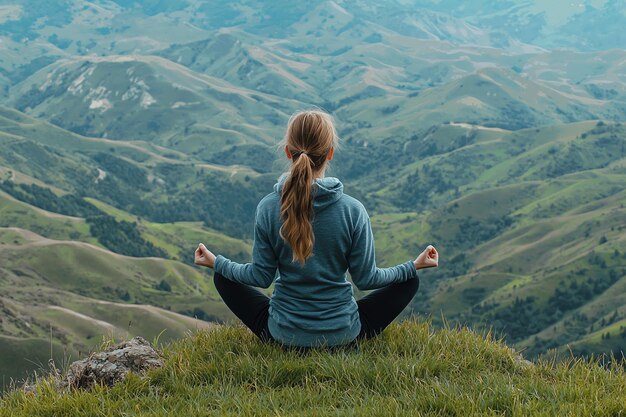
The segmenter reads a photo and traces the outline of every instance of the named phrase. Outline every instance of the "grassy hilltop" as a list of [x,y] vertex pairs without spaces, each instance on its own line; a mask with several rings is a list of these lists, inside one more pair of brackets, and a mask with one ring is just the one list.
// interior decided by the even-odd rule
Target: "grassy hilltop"
[[527,416],[619,416],[626,412],[626,376],[618,364],[605,369],[597,363],[574,360],[557,364],[551,362],[527,363],[516,352],[502,343],[463,328],[434,330],[426,323],[408,321],[391,327],[380,338],[362,343],[357,349],[343,349],[333,352],[322,349],[303,354],[259,343],[245,328],[227,326],[197,333],[162,348],[166,367],[151,371],[145,379],[133,376],[114,388],[97,387],[90,392],[78,391],[62,394],[55,391],[48,380],[40,381],[35,395],[13,391],[0,400],[0,417],[132,415],[158,416],[261,415],[292,416],[358,415],[455,416],[488,415]]

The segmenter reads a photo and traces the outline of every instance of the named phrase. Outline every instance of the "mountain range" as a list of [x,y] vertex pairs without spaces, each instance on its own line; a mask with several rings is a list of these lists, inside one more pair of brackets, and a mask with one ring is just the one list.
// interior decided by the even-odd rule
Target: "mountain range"
[[218,298],[209,276],[192,267],[191,253],[198,242],[241,262],[250,260],[254,208],[286,167],[277,145],[292,112],[317,105],[335,115],[341,143],[329,173],[342,179],[347,193],[363,201],[372,217],[380,266],[414,258],[427,243],[436,245],[442,256],[440,269],[423,272],[421,290],[409,312],[430,315],[436,324],[444,320],[491,328],[532,358],[553,349],[562,354],[621,353],[626,345],[626,125],[626,41],[617,29],[626,23],[624,1],[592,1],[582,6],[565,2],[387,0],[380,2],[315,1],[302,4],[248,0],[240,2],[162,1],[9,1],[0,6],[0,307],[0,374],[19,377],[53,357],[60,361],[88,350],[105,335],[141,334],[150,338],[176,338],[188,330],[233,318]]

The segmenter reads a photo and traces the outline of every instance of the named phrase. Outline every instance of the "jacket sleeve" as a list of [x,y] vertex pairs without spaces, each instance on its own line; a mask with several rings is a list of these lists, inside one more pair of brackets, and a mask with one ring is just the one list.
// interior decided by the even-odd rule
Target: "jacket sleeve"
[[267,288],[273,283],[278,266],[277,259],[270,241],[257,213],[255,223],[252,262],[244,264],[237,263],[230,260],[221,255],[216,256],[214,268],[215,272],[220,274],[231,281],[262,288]]
[[349,270],[352,280],[356,287],[362,290],[366,290],[380,288],[395,283],[418,278],[417,271],[412,260],[406,262],[393,267],[385,268],[376,267],[374,239],[369,216],[365,213],[364,217],[361,218],[353,233],[352,246],[348,261],[349,263]]

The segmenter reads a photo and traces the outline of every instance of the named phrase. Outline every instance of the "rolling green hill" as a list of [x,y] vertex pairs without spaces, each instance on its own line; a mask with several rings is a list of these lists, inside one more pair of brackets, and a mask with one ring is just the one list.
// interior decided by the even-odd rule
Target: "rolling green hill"
[[[216,301],[207,277],[203,277],[195,270],[176,262],[155,259],[145,260],[121,257],[104,249],[110,243],[93,234],[93,223],[83,218],[50,212],[18,200],[0,190],[0,224],[3,244],[0,251],[3,297],[8,297],[13,308],[8,310],[3,321],[3,335],[14,341],[1,347],[14,350],[16,342],[21,346],[16,352],[35,352],[15,362],[10,355],[0,366],[2,374],[8,377],[22,377],[25,370],[36,368],[40,364],[27,362],[27,358],[43,358],[49,350],[47,326],[52,326],[56,356],[84,351],[107,332],[125,336],[127,324],[134,322],[131,333],[155,335],[167,328],[167,338],[180,337],[188,327],[205,325],[148,305],[155,305],[206,320],[220,319],[228,315],[222,304]],[[20,124],[3,125],[12,144],[1,149],[6,163],[17,162],[2,170],[2,179],[18,186],[36,187],[40,194],[27,192],[30,202],[61,211],[75,206],[51,204],[73,195],[49,184],[51,183],[74,190],[83,183],[76,181],[72,167],[82,167],[83,159],[55,150],[50,145],[64,147],[68,152],[98,150],[102,143],[67,133],[49,135],[61,129],[41,129],[41,123],[26,123],[32,119],[23,118]],[[219,243],[222,251],[232,257],[247,258],[250,252],[248,244],[206,228],[199,222],[159,224],[146,221],[94,199],[86,199],[95,208],[121,222],[136,225],[136,239],[151,243],[169,257],[190,263],[194,244],[200,241]],[[129,149],[144,157],[139,160],[165,159],[133,144],[114,142],[117,149]],[[45,159],[34,160],[33,147],[39,147]],[[59,166],[56,178],[47,175],[53,163]],[[110,300],[100,308],[93,310],[95,300]],[[76,329],[70,328],[79,317],[85,322]],[[30,309],[33,299],[42,305],[41,309]],[[104,324],[90,329],[89,320]],[[32,145],[26,148],[14,146],[25,142]],[[29,175],[16,170],[27,166]],[[23,150],[24,159],[20,158],[15,150]],[[128,244],[115,248],[125,252]],[[146,304],[141,308],[134,308],[133,303]],[[49,189],[53,191],[49,196],[41,191]],[[32,248],[36,248],[37,256],[32,256]],[[15,135],[22,126],[21,136]],[[45,139],[48,145],[39,144]],[[24,322],[31,325],[14,324]]]
[[236,85],[278,96],[294,98],[308,103],[318,101],[320,96],[314,85],[308,84],[302,77],[312,66],[298,57],[264,43],[262,39],[240,31],[229,29],[216,32],[215,36],[196,42],[180,44],[175,44],[165,50],[159,52],[160,55],[197,72],[207,74],[227,81]]
[[[0,364],[0,371],[5,377],[22,378],[27,370],[38,369],[41,365],[36,358],[45,358],[52,348],[55,359],[62,361],[86,351],[105,336],[121,338],[136,334],[153,337],[163,333],[162,337],[168,340],[180,337],[190,329],[208,327],[207,321],[220,321],[232,316],[217,298],[209,276],[179,262],[157,258],[132,258],[113,253],[99,246],[76,240],[84,236],[87,241],[94,240],[87,229],[82,236],[76,236],[85,225],[83,220],[46,212],[24,204],[9,201],[17,206],[14,213],[29,211],[32,224],[26,225],[33,229],[60,237],[69,231],[71,240],[54,240],[17,227],[0,227],[0,282],[3,317],[0,323],[3,341],[13,341],[7,344],[0,343],[3,360]],[[180,239],[187,232],[190,239],[218,242],[226,249],[229,239],[221,239],[219,235],[190,225],[147,225],[151,230],[144,235],[155,242],[174,233]],[[12,206],[3,203],[1,213],[3,221],[11,216],[5,216]],[[26,350],[34,354],[15,359],[15,355]],[[176,245],[176,239],[164,239],[171,245]],[[22,214],[17,223],[28,217]],[[21,350],[13,351],[18,343]]]
[[[0,283],[3,312],[0,372],[6,378],[23,378],[26,372],[44,366],[50,353],[60,362],[87,350],[109,334],[120,338],[135,334],[155,337],[163,331],[167,340],[182,336],[188,329],[207,327],[206,320],[222,320],[231,315],[217,299],[209,277],[175,259],[191,264],[194,245],[201,241],[220,245],[222,252],[236,258],[249,258],[250,244],[207,228],[200,222],[154,223],[130,214],[93,198],[80,198],[75,194],[98,185],[104,175],[122,178],[123,174],[95,169],[93,156],[113,150],[137,164],[135,169],[153,164],[164,163],[179,165],[176,154],[151,144],[84,138],[8,109],[2,109],[0,158],[3,166],[0,172],[0,181],[8,187],[0,193]],[[125,257],[109,251],[108,247],[125,254],[142,241],[170,259]],[[110,215],[123,239],[116,242],[109,239],[115,231],[110,226],[104,236],[95,231],[98,224],[90,210],[96,210],[99,216]],[[127,180],[121,184],[129,190],[133,187]],[[220,168],[225,175],[230,175],[228,168]],[[206,166],[206,171],[215,171],[214,167]],[[194,316],[206,321],[199,321],[187,316]]]
[[[14,174],[28,184],[37,181],[58,188],[57,194],[69,193],[71,198],[89,196],[141,217],[158,222],[199,221],[212,228],[219,227],[221,231],[237,237],[251,237],[251,218],[257,203],[268,191],[278,174],[260,174],[252,168],[240,165],[225,165],[229,159],[236,160],[243,154],[226,150],[219,156],[222,164],[206,163],[202,159],[143,141],[116,141],[83,137],[12,110],[0,108],[0,163],[3,167],[4,180],[10,180]],[[269,170],[273,164],[270,158],[250,164],[260,170]],[[208,190],[222,199],[203,198]],[[274,155],[274,150],[266,146],[264,150],[265,155]],[[236,187],[248,188],[249,193],[241,195]],[[245,150],[240,152],[256,156],[254,149]],[[55,200],[54,196],[39,196],[38,199]],[[63,213],[73,215],[74,207]]]
[[[626,163],[624,126],[599,123],[581,123],[571,125],[513,132],[475,129],[472,144],[457,149],[452,130],[469,129],[461,126],[443,126],[428,134],[439,146],[429,152],[438,153],[406,168],[406,179],[399,188],[419,187],[412,201],[402,190],[394,203],[418,208],[417,212],[405,211],[394,215],[382,214],[373,218],[374,230],[385,237],[376,241],[383,244],[381,258],[388,262],[395,262],[416,254],[423,242],[434,242],[447,259],[437,274],[441,281],[414,304],[418,310],[476,325],[491,326],[534,355],[551,348],[571,349],[579,355],[596,351],[595,334],[611,334],[612,342],[604,345],[619,354],[626,344],[626,335],[618,325],[625,313],[623,285],[626,273],[624,230],[626,226]],[[388,200],[398,188],[397,180],[390,179],[388,187],[379,179],[381,189],[370,198]],[[439,135],[452,139],[450,144],[438,139]]]
[[[48,357],[85,350],[106,333],[156,335],[165,326],[173,338],[196,326],[206,326],[189,317],[220,321],[229,315],[205,276],[191,266],[191,253],[198,242],[241,262],[250,259],[254,209],[287,164],[277,147],[290,113],[318,105],[334,114],[342,143],[328,173],[342,179],[347,193],[363,201],[373,219],[379,264],[388,265],[414,257],[430,242],[443,254],[439,269],[426,271],[412,311],[470,325],[492,329],[533,358],[553,348],[561,354],[621,353],[626,345],[626,240],[626,151],[626,89],[624,49],[601,50],[603,45],[620,46],[621,38],[607,39],[597,31],[575,32],[592,24],[619,27],[624,17],[603,0],[578,11],[577,5],[498,2],[487,16],[483,1],[386,1],[368,5],[362,2],[320,1],[304,4],[250,0],[210,5],[194,0],[176,2],[123,0],[90,2],[14,0],[0,7],[0,288],[3,309],[0,374],[17,375]],[[573,46],[575,50],[547,49],[543,46]]]
[[162,332],[165,339],[178,338],[190,329],[206,327],[210,324],[187,316],[199,316],[205,320],[209,318],[203,312],[211,311],[214,321],[229,316],[215,297],[215,293],[207,277],[190,267],[177,262],[155,258],[128,258],[84,242],[52,240],[23,229],[12,227],[0,229],[0,278],[2,318],[0,322],[2,333],[0,371],[5,378],[24,378],[26,371],[40,368],[50,353],[60,363],[76,357],[79,352],[86,352],[106,336],[122,338],[137,334],[155,337]]
[[220,135],[225,144],[241,144],[252,138],[261,143],[269,143],[274,139],[273,130],[298,106],[297,102],[286,99],[278,100],[274,97],[232,85],[220,79],[192,72],[184,66],[153,56],[110,56],[63,60],[41,70],[11,89],[12,99],[9,104],[79,134],[116,139],[140,139],[199,154],[196,144],[203,135]]

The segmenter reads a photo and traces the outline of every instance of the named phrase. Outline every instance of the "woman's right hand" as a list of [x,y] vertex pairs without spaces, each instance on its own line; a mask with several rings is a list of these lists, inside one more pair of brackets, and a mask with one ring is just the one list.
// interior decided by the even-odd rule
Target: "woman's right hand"
[[200,243],[195,251],[194,256],[194,260],[195,264],[208,267],[210,268],[214,268],[215,261],[216,257],[212,252],[207,249],[203,243]]
[[434,267],[438,267],[438,253],[434,246],[428,245],[426,249],[415,259],[414,264],[416,269],[421,269]]

